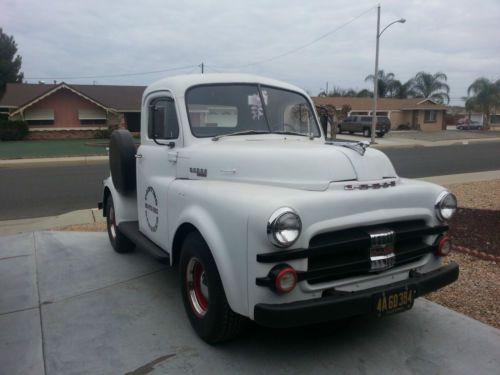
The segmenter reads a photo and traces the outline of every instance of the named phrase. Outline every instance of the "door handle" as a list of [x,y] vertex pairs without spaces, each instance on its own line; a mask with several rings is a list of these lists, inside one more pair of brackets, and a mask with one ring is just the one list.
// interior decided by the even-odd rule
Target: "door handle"
[[133,156],[137,159],[141,159],[143,157],[142,154],[136,154]]

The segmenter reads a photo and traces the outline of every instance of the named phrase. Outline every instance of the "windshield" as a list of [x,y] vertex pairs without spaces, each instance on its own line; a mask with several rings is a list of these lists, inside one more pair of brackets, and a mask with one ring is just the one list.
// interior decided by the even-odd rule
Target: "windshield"
[[192,132],[196,137],[212,137],[234,133],[295,133],[299,135],[319,137],[320,133],[311,107],[308,100],[299,93],[266,86],[259,86],[255,84],[218,84],[192,87],[186,94],[186,101],[190,124]]

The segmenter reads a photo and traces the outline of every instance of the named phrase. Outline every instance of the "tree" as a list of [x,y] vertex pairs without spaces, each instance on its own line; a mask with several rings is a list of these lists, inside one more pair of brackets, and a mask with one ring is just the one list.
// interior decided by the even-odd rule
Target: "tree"
[[[385,74],[384,70],[378,70],[378,97],[383,97],[392,96],[391,94],[394,89],[395,77],[394,73],[389,73]],[[374,82],[375,77],[372,73],[365,78],[365,82],[369,81]]]
[[328,138],[328,134],[327,130],[328,126],[328,122],[332,125],[334,124],[334,120],[337,112],[334,106],[327,104],[320,104],[315,106],[316,107],[316,111],[320,120],[321,125],[326,138]]
[[439,72],[433,74],[421,71],[422,72],[417,73],[413,80],[414,82],[413,86],[414,96],[417,97],[428,98],[440,103],[449,103],[449,95],[450,87],[446,84],[447,78],[446,74]]
[[391,97],[402,99],[410,98],[411,97],[415,96],[415,93],[413,89],[414,82],[413,79],[411,79],[404,83],[402,83],[398,80],[394,80],[391,91]]
[[2,28],[0,28],[0,97],[4,94],[6,83],[13,82],[22,82],[24,76],[22,72],[20,72],[22,62],[22,58],[20,55],[16,55],[17,51],[17,45],[13,37],[8,35],[3,32]]
[[468,87],[468,95],[474,94],[466,100],[466,110],[469,111],[475,110],[481,112],[485,118],[485,127],[489,129],[490,118],[492,111],[496,108],[500,107],[500,78],[494,82],[486,78],[478,78]]
[[366,89],[363,89],[359,91],[356,90],[351,88],[347,89],[339,88],[341,87],[334,86],[332,90],[327,92],[323,91],[321,91],[318,95],[318,96],[327,97],[370,97],[374,94],[372,92]]

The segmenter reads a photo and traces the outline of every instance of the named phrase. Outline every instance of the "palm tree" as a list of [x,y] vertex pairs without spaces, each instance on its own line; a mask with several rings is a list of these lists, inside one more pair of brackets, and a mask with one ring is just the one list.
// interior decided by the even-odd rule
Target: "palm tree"
[[[393,91],[395,81],[394,77],[395,77],[394,73],[389,73],[385,74],[384,70],[378,70],[378,97],[383,97],[390,96],[392,89]],[[369,81],[374,82],[375,77],[372,73],[365,78],[365,82]]]
[[490,117],[491,113],[496,107],[500,107],[500,79],[494,82],[486,78],[478,78],[468,87],[468,95],[474,94],[466,100],[466,110],[469,111],[476,110],[482,113],[486,120],[486,128],[489,128]]
[[449,103],[449,95],[450,87],[446,84],[447,78],[446,74],[439,72],[432,74],[422,71],[417,74],[413,80],[414,82],[413,89],[415,97],[419,97],[428,98],[440,103]]
[[411,79],[404,83],[401,83],[399,80],[395,80],[391,91],[391,96],[395,98],[405,99],[410,97],[414,97],[415,93],[413,89],[414,82],[413,79]]

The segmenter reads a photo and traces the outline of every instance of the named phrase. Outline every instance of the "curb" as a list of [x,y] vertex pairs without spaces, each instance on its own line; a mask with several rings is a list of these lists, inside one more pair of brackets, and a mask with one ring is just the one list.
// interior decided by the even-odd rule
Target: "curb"
[[86,164],[94,162],[106,161],[110,158],[106,155],[101,156],[89,156],[67,157],[39,158],[23,159],[10,159],[0,160],[0,166],[28,165],[31,164],[53,164],[76,163],[82,163]]
[[465,254],[478,258],[482,260],[491,261],[498,263],[500,263],[500,256],[496,256],[491,254],[485,253],[485,252],[473,249],[469,249],[461,246],[454,246],[453,249],[458,252],[461,253]]

